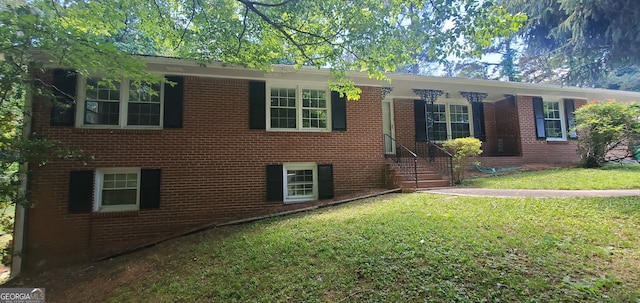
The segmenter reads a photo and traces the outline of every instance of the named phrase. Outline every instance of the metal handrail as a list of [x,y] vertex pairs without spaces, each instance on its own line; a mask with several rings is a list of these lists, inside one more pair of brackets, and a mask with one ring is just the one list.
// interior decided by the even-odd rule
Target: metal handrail
[[[395,158],[394,161],[401,171],[403,173],[414,178],[415,182],[415,188],[418,189],[418,171],[417,169],[418,155],[406,147],[399,143],[392,137],[388,134],[384,134],[383,143],[384,141],[383,149],[386,145],[387,140],[396,146]],[[412,158],[414,163],[408,163],[405,161],[403,161],[403,158]],[[407,154],[407,156],[403,157],[404,154]]]
[[416,154],[420,157],[431,163],[434,168],[441,174],[444,176],[448,176],[450,180],[450,185],[453,185],[453,163],[452,159],[454,157],[448,152],[432,142],[415,142],[415,148]]

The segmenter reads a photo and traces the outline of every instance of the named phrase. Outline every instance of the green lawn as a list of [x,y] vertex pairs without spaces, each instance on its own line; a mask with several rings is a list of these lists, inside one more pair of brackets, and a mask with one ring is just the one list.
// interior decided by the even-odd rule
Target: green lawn
[[[113,290],[107,297],[113,302],[176,302],[514,302],[640,302],[640,198],[543,199],[521,198],[500,199],[444,196],[425,194],[394,194],[312,212],[224,228],[214,229],[160,245],[120,266],[121,272],[107,279]],[[83,290],[74,286],[66,293],[70,295]],[[96,302],[107,298],[85,298]],[[129,277],[124,282],[117,277]]]
[[528,189],[560,189],[571,190],[590,189],[594,190],[613,189],[640,189],[640,165],[625,165],[613,164],[600,169],[568,168],[553,169],[509,174],[500,176],[490,176],[478,178],[470,178],[463,181],[463,186],[489,188]]

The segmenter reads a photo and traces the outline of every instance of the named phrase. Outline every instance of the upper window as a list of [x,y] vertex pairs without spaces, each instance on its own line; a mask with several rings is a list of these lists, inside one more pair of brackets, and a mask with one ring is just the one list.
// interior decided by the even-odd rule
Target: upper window
[[287,130],[324,131],[330,130],[329,108],[330,100],[330,93],[325,89],[320,89],[306,88],[299,86],[292,87],[276,86],[272,86],[269,91],[268,114],[268,124],[270,129]]
[[561,113],[561,107],[560,102],[552,102],[544,101],[543,104],[544,122],[544,126],[547,139],[565,139],[564,125],[563,120]]
[[139,209],[140,183],[140,168],[105,168],[96,170],[96,176],[95,207],[95,211],[112,211],[135,210]]
[[80,98],[81,110],[79,112],[82,116],[78,121],[85,126],[128,127],[149,127],[153,128],[162,126],[161,120],[163,108],[162,104],[163,96],[163,85],[157,84],[149,84],[130,81],[126,81],[110,83],[102,83],[98,78],[91,78],[86,80],[86,85],[82,85],[83,88],[84,98]]
[[465,105],[445,104],[433,104],[433,127],[434,141],[444,141],[451,139],[467,137],[471,136],[469,106]]

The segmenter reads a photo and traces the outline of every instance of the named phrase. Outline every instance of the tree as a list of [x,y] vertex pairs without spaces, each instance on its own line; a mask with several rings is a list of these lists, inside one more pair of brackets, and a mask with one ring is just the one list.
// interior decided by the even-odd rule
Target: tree
[[[589,104],[580,108],[575,112],[576,123],[576,128],[582,132],[578,142],[578,152],[581,158],[581,162],[584,167],[599,167],[607,161],[628,157],[627,146],[636,135],[640,134],[640,106],[636,104],[629,105],[612,102],[607,103],[595,103]],[[621,146],[623,151],[623,155],[611,155],[610,152],[614,150],[620,150]]]
[[[514,0],[503,0],[499,2],[508,7],[511,12],[524,12],[530,17],[521,33],[525,42],[523,71],[527,74],[526,79],[543,82],[555,81],[559,84],[594,86],[611,72],[619,68],[640,63],[640,57],[636,55],[640,45],[640,18],[636,18],[640,13],[640,2],[633,0],[546,0],[536,1]],[[554,77],[558,72],[562,75],[558,78]]]
[[[123,73],[130,77],[143,77],[141,63],[133,59],[124,60],[127,53],[122,50],[194,59],[206,64],[215,61],[266,70],[270,70],[272,64],[285,60],[299,66],[331,67],[338,81],[335,88],[343,90],[350,99],[356,99],[359,92],[342,77],[346,70],[366,71],[373,77],[384,78],[383,74],[413,61],[417,52],[438,56],[449,54],[479,53],[495,35],[516,31],[523,20],[523,15],[511,16],[501,7],[482,5],[473,0],[349,1],[336,0],[318,1],[286,0],[279,1],[219,0],[184,1],[180,0],[77,1],[46,1],[40,0],[25,2],[14,0],[2,10],[2,36],[4,43],[22,41],[9,47],[5,45],[0,46],[0,50],[13,61],[37,62],[27,50],[45,53],[50,64],[65,66],[86,73],[98,70],[115,78]],[[453,26],[443,27],[446,22],[454,22]]]
[[[417,49],[415,53],[415,63],[404,68],[408,73],[421,74],[434,65],[447,69],[451,56],[464,60],[464,63],[454,63],[455,66],[465,69],[472,69],[477,71],[470,73],[478,77],[479,66],[471,66],[467,68],[466,64],[481,65],[486,64],[472,60],[478,58],[486,52],[491,52],[490,47],[495,37],[510,37],[520,27],[527,17],[521,13],[509,15],[504,7],[497,5],[490,1],[465,0],[454,3],[450,1],[429,1],[421,8],[414,9],[419,18],[410,20],[410,28],[415,31],[424,33],[427,39],[421,41],[422,49]],[[441,48],[437,45],[453,45],[453,48]],[[492,28],[490,24],[499,25]]]
[[640,91],[640,64],[621,67],[608,72],[607,74],[596,82],[594,86],[608,89],[623,90],[636,91]]
[[516,62],[518,54],[512,46],[513,42],[513,37],[498,37],[491,46],[485,49],[485,55],[492,57],[500,56],[500,60],[495,63],[495,59],[489,60],[491,58],[473,58],[455,62],[451,62],[445,65],[446,72],[451,76],[474,79],[491,79],[517,82],[521,81]]

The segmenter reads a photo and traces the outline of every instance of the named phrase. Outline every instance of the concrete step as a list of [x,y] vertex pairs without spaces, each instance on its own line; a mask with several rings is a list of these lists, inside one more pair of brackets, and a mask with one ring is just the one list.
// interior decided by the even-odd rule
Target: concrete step
[[[418,173],[438,173],[436,169],[431,166],[426,165],[428,166],[418,166],[416,169]],[[394,165],[394,164],[390,164],[387,169],[389,170],[393,170],[399,173],[400,173],[404,171],[409,171],[413,174],[414,168],[413,167],[403,168],[402,169],[399,167]]]
[[[443,180],[442,175],[436,172],[430,172],[426,173],[418,173],[418,180]],[[399,174],[395,176],[395,180],[398,181],[411,181],[415,180],[413,174],[409,175],[403,174],[401,175]]]
[[[443,179],[439,180],[419,180],[418,183],[418,189],[434,188],[439,187],[448,187],[451,185],[449,180],[446,180]],[[416,182],[413,180],[409,181],[402,181],[400,184],[403,191],[406,189],[410,189],[415,190],[416,186]]]

